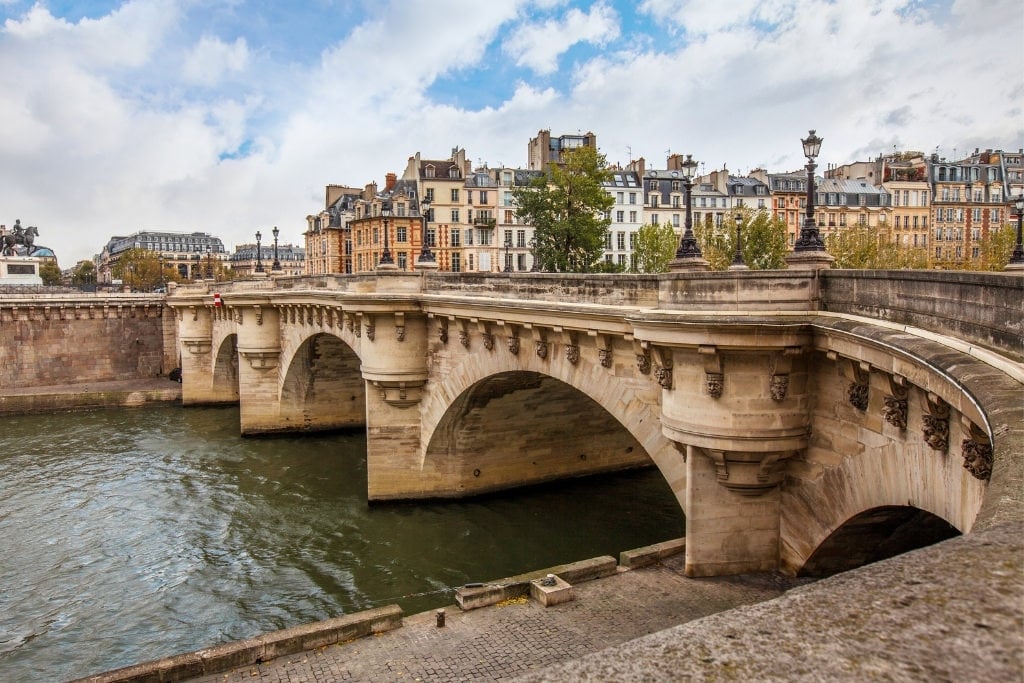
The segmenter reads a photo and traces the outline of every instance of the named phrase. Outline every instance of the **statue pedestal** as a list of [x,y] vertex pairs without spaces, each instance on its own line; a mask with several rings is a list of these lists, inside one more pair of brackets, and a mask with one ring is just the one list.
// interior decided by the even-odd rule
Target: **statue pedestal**
[[807,270],[812,270],[827,269],[831,268],[836,259],[825,251],[809,251],[795,252],[795,251],[786,255],[785,259],[788,268],[792,269]]

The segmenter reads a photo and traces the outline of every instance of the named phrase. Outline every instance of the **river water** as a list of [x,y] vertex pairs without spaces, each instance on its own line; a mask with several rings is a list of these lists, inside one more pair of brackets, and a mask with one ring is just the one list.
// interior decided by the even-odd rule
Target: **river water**
[[251,439],[238,437],[238,409],[161,407],[4,418],[0,446],[0,681],[59,681],[386,604],[399,603],[407,615],[454,602],[453,587],[651,544],[683,535],[683,512],[656,469],[590,478],[456,502],[367,505],[365,439],[361,433]]

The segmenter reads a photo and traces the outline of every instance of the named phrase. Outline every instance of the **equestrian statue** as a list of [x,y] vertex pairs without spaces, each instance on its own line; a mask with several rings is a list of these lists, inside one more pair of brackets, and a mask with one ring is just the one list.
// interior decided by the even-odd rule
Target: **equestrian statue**
[[0,255],[9,256],[31,256],[40,249],[35,243],[35,239],[39,234],[37,226],[30,226],[23,228],[20,223],[20,219],[16,219],[14,226],[9,234],[0,235]]

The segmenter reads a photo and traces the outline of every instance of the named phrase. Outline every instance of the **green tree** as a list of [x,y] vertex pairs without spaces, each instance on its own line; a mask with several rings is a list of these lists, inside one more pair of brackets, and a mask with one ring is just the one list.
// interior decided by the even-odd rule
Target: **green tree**
[[638,271],[644,273],[662,273],[667,271],[669,262],[674,258],[678,245],[678,239],[671,224],[666,222],[659,224],[645,224],[640,227],[636,235],[634,253],[636,258]]
[[1009,223],[991,231],[978,242],[979,256],[966,264],[969,268],[985,271],[1000,271],[1004,270],[1010,259],[1016,243],[1016,228]]
[[537,178],[527,187],[513,189],[513,195],[517,208],[517,215],[535,228],[535,256],[542,270],[565,272],[591,272],[598,267],[603,252],[610,219],[605,217],[615,201],[601,186],[610,177],[605,158],[594,147],[586,146],[564,152],[564,165],[551,165],[548,177]]
[[888,235],[875,228],[862,224],[857,224],[829,234],[825,239],[827,252],[835,258],[833,268],[860,269],[914,269],[927,268],[927,255],[924,249],[905,247],[890,239]]
[[40,266],[39,273],[44,285],[53,286],[62,284],[62,273],[58,266],[53,261],[45,261]]
[[726,270],[733,261],[736,250],[736,216],[740,216],[743,246],[742,251],[745,264],[752,270],[779,269],[785,268],[786,242],[786,226],[782,217],[774,217],[766,210],[754,211],[748,208],[737,208],[723,218],[721,225],[716,226],[708,215],[704,223],[695,227],[694,231],[704,257],[713,270]]
[[72,272],[71,282],[73,286],[82,287],[88,285],[95,285],[97,280],[97,272],[95,264],[91,261],[82,261]]
[[116,279],[121,279],[124,285],[138,291],[149,291],[158,286],[161,280],[160,263],[157,255],[153,252],[145,249],[133,248],[122,253],[112,268],[112,276]]

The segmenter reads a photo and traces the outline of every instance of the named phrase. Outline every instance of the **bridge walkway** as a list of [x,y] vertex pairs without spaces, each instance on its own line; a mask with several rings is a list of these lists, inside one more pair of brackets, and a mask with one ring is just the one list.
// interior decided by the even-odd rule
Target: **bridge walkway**
[[488,681],[509,679],[547,668],[679,624],[736,607],[777,597],[793,584],[794,580],[770,574],[693,579],[683,576],[683,554],[664,559],[659,565],[624,571],[606,578],[574,585],[576,600],[546,608],[530,599],[463,612],[454,606],[446,609],[446,626],[437,628],[433,611],[405,617],[401,628],[378,635],[272,660],[266,663],[193,679],[193,683],[276,683],[354,681]]

